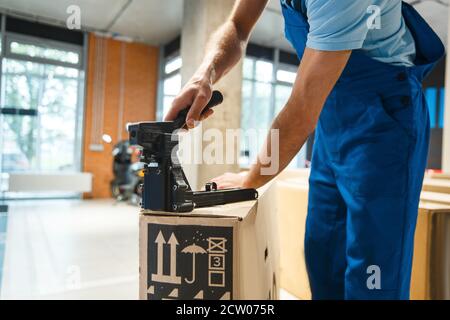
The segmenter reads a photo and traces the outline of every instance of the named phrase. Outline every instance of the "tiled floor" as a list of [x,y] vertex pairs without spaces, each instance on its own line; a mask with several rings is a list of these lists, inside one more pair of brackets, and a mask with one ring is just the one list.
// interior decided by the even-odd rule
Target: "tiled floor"
[[124,204],[115,205],[113,201],[77,201],[61,200],[41,201],[10,202],[1,294],[1,299],[137,299],[138,295],[138,208]]

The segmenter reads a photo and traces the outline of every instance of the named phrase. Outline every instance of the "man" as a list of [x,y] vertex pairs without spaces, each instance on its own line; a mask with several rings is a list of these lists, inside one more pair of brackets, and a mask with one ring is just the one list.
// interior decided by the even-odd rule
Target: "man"
[[[429,135],[429,117],[421,85],[422,80],[444,53],[444,48],[438,37],[412,7],[397,0],[282,0],[282,8],[286,26],[286,35],[295,48],[301,62],[291,95],[285,106],[274,120],[271,129],[279,130],[279,145],[272,145],[270,137],[266,141],[265,151],[279,148],[279,169],[283,170],[300,149],[309,135],[316,130],[310,181],[309,204],[305,241],[305,255],[313,299],[408,299],[414,235],[420,191],[426,164]],[[211,39],[203,63],[175,100],[166,120],[173,119],[180,110],[192,105],[187,118],[187,127],[193,127],[210,97],[212,86],[234,66],[242,56],[251,31],[267,2],[262,0],[238,0],[229,19]],[[246,176],[228,173],[215,179],[220,187],[260,187],[275,177],[261,175],[262,162],[258,160]],[[214,111],[208,111],[201,118],[210,116]]]

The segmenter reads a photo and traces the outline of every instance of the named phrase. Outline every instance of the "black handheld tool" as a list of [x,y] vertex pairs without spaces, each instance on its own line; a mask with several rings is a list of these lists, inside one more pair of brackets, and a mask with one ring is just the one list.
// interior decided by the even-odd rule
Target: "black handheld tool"
[[[222,103],[223,101],[223,95],[218,91],[213,91],[212,96],[210,100],[203,110],[202,114],[206,113],[207,111],[208,110]],[[190,108],[185,108],[178,113],[177,117],[173,122],[174,127],[177,129],[184,128],[186,124],[186,118]]]
[[[146,164],[142,194],[142,208],[155,211],[176,212],[189,212],[198,207],[205,207],[230,203],[257,199],[259,193],[254,189],[230,189],[218,190],[216,183],[207,183],[204,191],[193,191],[176,156],[176,151],[178,147],[178,139],[173,137],[174,131],[185,126],[186,118],[189,108],[181,111],[174,121],[158,122],[142,122],[128,125],[130,144],[142,147],[141,160]],[[220,92],[214,91],[211,99],[203,111],[203,112],[223,102],[223,97]]]

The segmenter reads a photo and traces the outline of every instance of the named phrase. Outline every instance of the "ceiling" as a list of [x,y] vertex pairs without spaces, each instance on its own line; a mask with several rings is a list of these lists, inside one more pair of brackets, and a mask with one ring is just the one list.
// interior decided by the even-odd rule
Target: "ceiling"
[[[182,23],[183,0],[59,0],[0,0],[0,10],[6,12],[24,14],[33,19],[63,24],[67,17],[66,9],[71,5],[78,5],[81,10],[81,20],[83,28],[89,30],[108,31],[132,38],[136,40],[154,45],[160,45],[168,42],[180,34]],[[258,22],[252,35],[251,41],[263,45],[281,48],[287,50],[293,50],[283,36],[283,20],[280,9],[279,0],[270,0],[267,8]],[[448,18],[447,7],[432,0],[407,0],[407,2],[413,3],[416,7],[446,43],[447,37],[447,22]]]
[[168,42],[180,34],[182,20],[183,0],[66,0],[0,0],[0,10],[5,11],[11,10],[15,13],[24,13],[35,19],[57,21],[64,24],[68,16],[66,9],[71,5],[76,5],[80,7],[82,27],[87,30],[106,31],[116,33],[133,38],[137,41],[145,42],[154,45],[159,45]]

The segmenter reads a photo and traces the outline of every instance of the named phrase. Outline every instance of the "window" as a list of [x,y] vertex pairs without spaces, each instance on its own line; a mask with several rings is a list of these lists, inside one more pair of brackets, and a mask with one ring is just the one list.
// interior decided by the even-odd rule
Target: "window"
[[295,82],[296,74],[296,73],[297,72],[280,69],[278,70],[277,71],[277,76],[276,74],[277,81],[292,84]]
[[3,42],[5,49],[0,58],[2,67],[1,72],[0,127],[0,171],[9,173],[18,172],[36,173],[43,172],[76,172],[80,170],[81,150],[80,129],[80,115],[82,114],[84,73],[82,67],[82,46],[38,39],[30,36],[11,34],[6,34]]
[[[258,58],[251,56],[244,57],[243,68],[242,103],[241,116],[241,126],[244,131],[253,130],[264,131],[269,129],[273,119],[284,106],[288,99],[292,89],[292,85],[295,80],[297,66],[289,64],[284,64],[262,58]],[[264,139],[258,139],[258,145],[253,144],[245,134],[241,140],[240,153],[240,165],[247,168],[257,156],[259,150],[264,142]],[[306,148],[304,147],[290,165],[290,167],[298,168],[305,167],[306,152]]]
[[80,78],[80,70],[63,67],[4,58],[2,74],[2,103],[3,117],[1,126],[3,138],[2,157],[2,172],[46,172],[77,171],[78,167],[76,143],[76,128],[78,87]]
[[180,56],[178,56],[174,58],[169,60],[166,64],[164,70],[165,70],[165,74],[171,74],[171,73],[181,69],[182,65],[182,60]]
[[181,89],[181,76],[180,71],[182,64],[182,60],[180,56],[176,55],[175,57],[169,58],[165,60],[163,67],[162,88],[162,101],[160,99],[160,104],[162,103],[162,107],[158,108],[158,119],[162,120],[169,110],[172,104],[173,100],[180,91]]
[[48,48],[40,46],[13,41],[10,44],[10,49],[11,53],[16,54],[46,59],[76,64],[79,62],[79,55],[75,52],[65,51],[52,48]]

